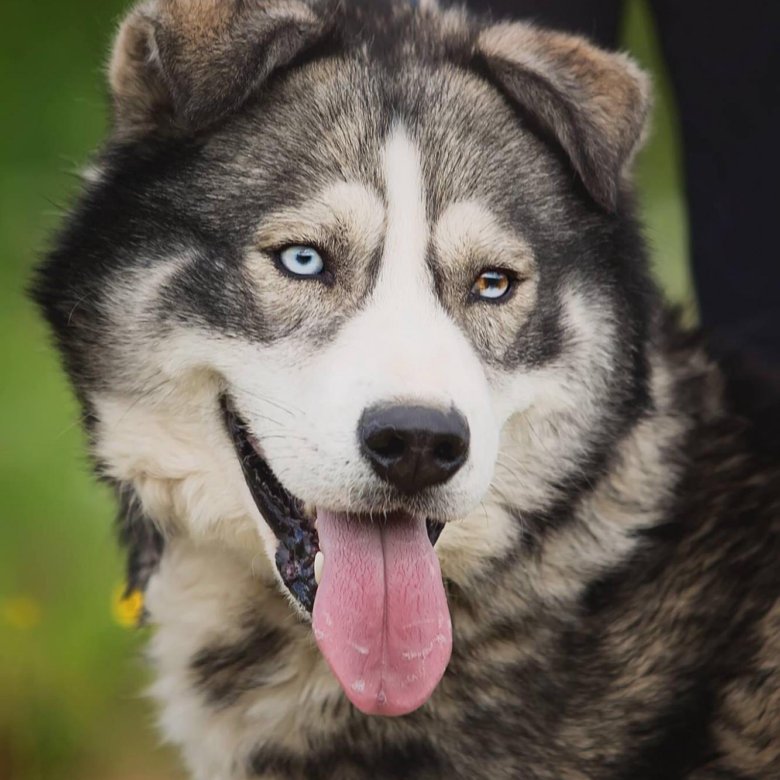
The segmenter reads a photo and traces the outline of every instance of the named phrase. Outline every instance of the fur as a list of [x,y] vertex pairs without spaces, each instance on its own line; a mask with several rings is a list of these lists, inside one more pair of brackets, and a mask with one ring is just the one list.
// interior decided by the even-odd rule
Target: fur
[[[752,409],[735,405],[729,382],[699,340],[682,333],[651,280],[631,191],[630,163],[643,138],[650,99],[647,79],[627,57],[600,51],[581,39],[422,4],[207,0],[150,0],[133,9],[119,31],[110,67],[115,125],[36,281],[34,293],[52,327],[84,411],[97,473],[118,490],[131,587],[144,589],[161,732],[177,746],[195,780],[364,780],[466,778],[747,780],[780,776],[780,472],[776,438],[768,441]],[[307,506],[379,516],[400,509],[446,523],[436,546],[453,621],[453,654],[445,676],[426,705],[401,718],[367,717],[350,705],[315,644],[308,613],[285,586],[274,563],[280,541],[255,504],[219,410],[228,392],[281,484]],[[472,432],[468,460],[450,482],[403,497],[371,472],[354,434],[363,410],[389,401],[458,409]],[[326,255],[327,272],[316,280],[291,278],[274,257],[285,244],[316,245]],[[513,278],[512,294],[497,304],[473,299],[473,279],[497,267]]]

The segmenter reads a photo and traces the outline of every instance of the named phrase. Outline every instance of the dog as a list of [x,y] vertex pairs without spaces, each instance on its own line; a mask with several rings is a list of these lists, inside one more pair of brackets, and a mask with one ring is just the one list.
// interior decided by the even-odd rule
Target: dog
[[96,472],[117,490],[130,589],[143,591],[162,732],[198,780],[408,780],[533,778],[537,780],[743,780],[780,777],[780,477],[777,443],[750,408],[733,402],[728,378],[696,335],[684,331],[653,283],[632,192],[631,164],[645,134],[650,102],[649,80],[629,58],[565,34],[472,16],[461,9],[383,0],[150,0],[132,9],[120,28],[108,69],[114,116],[110,134],[33,285],[83,409]]

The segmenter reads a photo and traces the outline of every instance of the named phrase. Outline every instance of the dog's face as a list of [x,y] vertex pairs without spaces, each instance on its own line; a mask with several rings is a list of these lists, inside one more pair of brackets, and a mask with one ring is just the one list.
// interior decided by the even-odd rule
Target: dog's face
[[313,610],[316,639],[348,695],[364,711],[399,715],[428,698],[449,659],[451,631],[434,542],[446,577],[465,583],[514,544],[522,517],[544,512],[570,490],[584,464],[600,460],[643,399],[644,270],[627,266],[637,239],[621,204],[621,174],[637,143],[645,114],[645,86],[630,64],[571,39],[518,26],[480,27],[456,14],[377,8],[370,19],[296,3],[162,2],[143,5],[122,28],[111,68],[117,119],[113,139],[38,286],[92,420],[95,452],[104,473],[132,488],[155,522],[198,536],[248,544],[259,532],[274,573],[303,615]]

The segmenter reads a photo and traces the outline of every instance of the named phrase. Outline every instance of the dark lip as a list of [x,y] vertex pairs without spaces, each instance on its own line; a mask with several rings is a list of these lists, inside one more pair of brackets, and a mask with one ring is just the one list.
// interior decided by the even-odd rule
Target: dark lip
[[[284,584],[309,615],[312,611],[317,588],[314,572],[314,560],[320,546],[314,520],[306,516],[303,502],[286,490],[274,473],[267,461],[260,454],[247,425],[240,416],[228,396],[224,395],[219,399],[225,425],[234,447],[248,487],[260,512],[279,542],[275,557],[275,562]],[[428,535],[432,545],[436,543],[445,525],[435,520],[427,519]]]
[[313,522],[306,518],[303,503],[283,487],[265,459],[259,454],[252,442],[248,427],[235,411],[228,398],[223,396],[221,400],[223,415],[227,429],[234,446],[249,489],[261,514],[279,541],[275,558],[275,563],[285,585],[306,611],[311,612],[316,594],[316,581],[314,575],[314,558],[319,549],[318,536]]

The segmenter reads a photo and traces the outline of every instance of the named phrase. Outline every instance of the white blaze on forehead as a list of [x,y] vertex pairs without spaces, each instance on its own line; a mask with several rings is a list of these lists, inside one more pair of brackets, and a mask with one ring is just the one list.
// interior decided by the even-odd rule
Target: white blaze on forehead
[[382,153],[382,172],[384,181],[386,208],[384,244],[379,275],[368,305],[351,333],[345,332],[343,344],[349,343],[353,355],[365,348],[371,354],[366,358],[373,366],[370,379],[377,402],[404,399],[427,405],[449,407],[454,402],[446,378],[456,360],[452,353],[460,355],[465,343],[456,327],[443,311],[434,293],[433,277],[427,262],[430,237],[420,150],[403,125],[397,125],[388,136]]
[[417,288],[425,285],[427,274],[426,258],[429,239],[429,228],[426,215],[424,188],[419,150],[402,125],[398,125],[392,132],[387,140],[383,155],[383,168],[387,205],[387,226],[380,283],[391,280],[395,283]]

